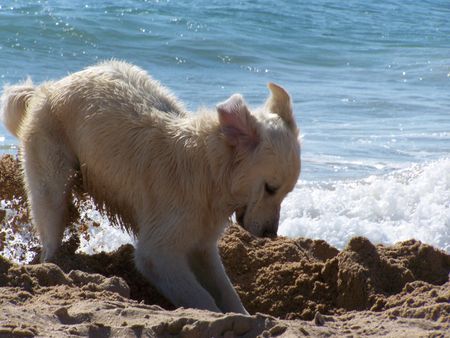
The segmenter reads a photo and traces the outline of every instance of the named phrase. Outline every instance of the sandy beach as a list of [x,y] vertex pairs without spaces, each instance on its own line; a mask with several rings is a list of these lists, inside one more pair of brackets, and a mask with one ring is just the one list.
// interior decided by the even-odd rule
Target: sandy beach
[[[450,254],[415,240],[404,241],[391,246],[375,245],[363,237],[354,237],[341,252],[322,240],[279,237],[275,239],[260,239],[252,236],[237,225],[230,225],[220,242],[220,252],[227,271],[251,317],[234,314],[220,314],[190,309],[176,309],[139,275],[133,265],[133,246],[125,245],[113,252],[90,255],[76,253],[80,237],[75,233],[64,244],[55,263],[37,264],[39,253],[32,264],[20,265],[0,256],[0,337],[71,337],[80,336],[103,337],[115,336],[158,337],[247,337],[350,336],[441,337],[450,336]],[[18,212],[12,218],[0,210],[0,251],[12,244],[8,239],[9,234],[21,231],[20,225],[29,221],[17,162],[12,156],[4,155],[0,163],[0,200],[7,201],[9,207]],[[23,252],[39,245],[35,240]]]

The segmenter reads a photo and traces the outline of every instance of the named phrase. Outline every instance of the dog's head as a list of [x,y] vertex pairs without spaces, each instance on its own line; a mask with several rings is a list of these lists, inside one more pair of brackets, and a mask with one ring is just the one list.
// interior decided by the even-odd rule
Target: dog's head
[[238,223],[254,235],[261,237],[275,237],[277,233],[280,213],[280,206],[283,199],[295,187],[300,171],[300,146],[298,140],[298,131],[292,110],[291,100],[288,93],[281,87],[272,83],[268,84],[271,94],[265,105],[261,108],[252,113],[247,106],[242,96],[238,94],[233,95],[226,101],[217,106],[221,131],[225,141],[232,149],[232,169],[230,175],[230,193],[232,197]]

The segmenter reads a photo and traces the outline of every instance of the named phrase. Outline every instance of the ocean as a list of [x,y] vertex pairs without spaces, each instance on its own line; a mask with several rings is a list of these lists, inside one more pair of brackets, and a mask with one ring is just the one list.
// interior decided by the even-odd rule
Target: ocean
[[[240,92],[251,106],[261,105],[268,95],[266,84],[271,81],[282,85],[290,92],[302,138],[302,173],[297,185],[282,205],[279,234],[323,239],[342,249],[352,236],[365,236],[375,243],[391,244],[401,240],[415,238],[450,252],[450,2],[446,0],[413,1],[383,0],[375,2],[359,1],[275,1],[264,0],[242,1],[195,0],[191,1],[114,1],[108,0],[86,1],[59,0],[21,1],[1,0],[0,5],[0,84],[14,83],[30,77],[36,82],[59,78],[102,60],[116,58],[137,64],[167,86],[194,112],[199,106],[213,106],[236,92]],[[107,249],[128,237],[96,229],[89,243],[84,243],[86,252],[95,246]],[[0,125],[0,153],[17,153],[17,141]],[[107,219],[101,221],[107,227]]]

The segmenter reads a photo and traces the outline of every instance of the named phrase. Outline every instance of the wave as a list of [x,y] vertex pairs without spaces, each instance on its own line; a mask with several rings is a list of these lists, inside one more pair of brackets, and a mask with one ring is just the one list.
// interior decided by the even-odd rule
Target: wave
[[352,236],[364,236],[376,243],[389,244],[413,238],[450,252],[450,158],[445,157],[422,164],[416,164],[404,169],[397,170],[385,175],[373,176],[357,180],[346,180],[326,182],[317,181],[299,182],[294,190],[283,202],[280,223],[279,234],[291,237],[301,236],[317,239],[324,239],[341,250]]

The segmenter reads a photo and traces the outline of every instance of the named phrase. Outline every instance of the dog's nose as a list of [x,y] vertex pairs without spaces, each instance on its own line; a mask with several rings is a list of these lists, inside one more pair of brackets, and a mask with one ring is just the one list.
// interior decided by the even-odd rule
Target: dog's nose
[[273,238],[277,237],[278,226],[279,224],[279,220],[280,212],[279,214],[280,209],[278,207],[276,214],[276,215],[272,221],[265,224],[263,227],[262,235],[260,236],[264,237]]
[[277,237],[277,231],[274,229],[265,229],[262,234],[262,237],[270,238],[274,238]]

